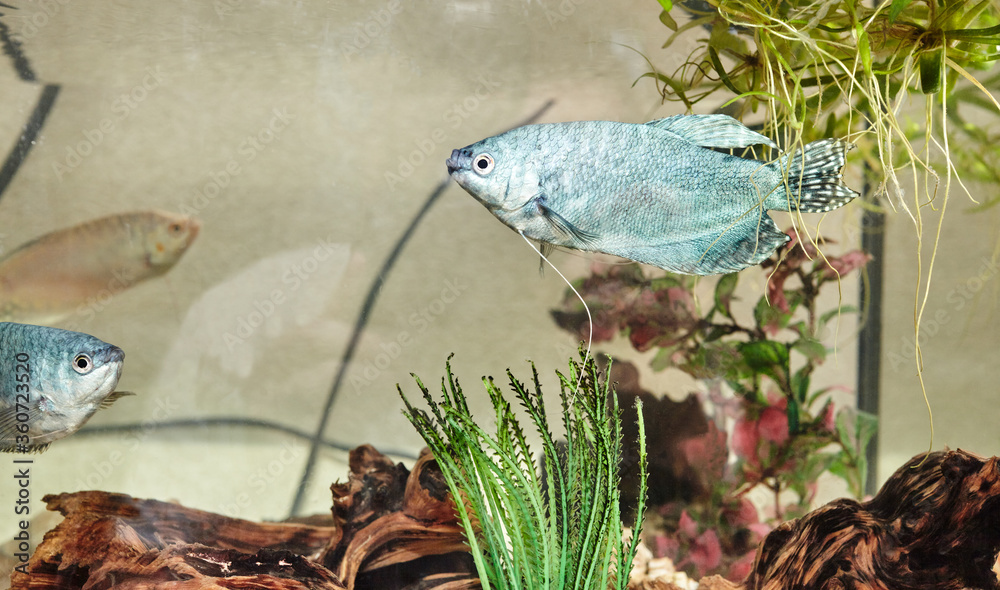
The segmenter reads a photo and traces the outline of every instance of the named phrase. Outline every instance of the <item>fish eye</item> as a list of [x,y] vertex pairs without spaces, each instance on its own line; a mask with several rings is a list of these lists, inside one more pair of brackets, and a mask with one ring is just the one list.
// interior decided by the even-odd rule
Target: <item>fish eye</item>
[[91,357],[82,353],[76,356],[73,361],[72,364],[75,371],[81,374],[89,373],[93,368],[93,363]]
[[480,175],[487,175],[493,170],[495,163],[493,158],[488,154],[484,153],[477,155],[473,161],[473,170]]
[[180,224],[175,223],[170,226],[170,231],[176,234],[181,232],[182,228]]

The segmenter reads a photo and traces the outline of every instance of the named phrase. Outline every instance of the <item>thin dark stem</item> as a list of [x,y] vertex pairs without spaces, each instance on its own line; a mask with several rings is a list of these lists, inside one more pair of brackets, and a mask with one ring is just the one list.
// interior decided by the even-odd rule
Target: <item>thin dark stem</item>
[[[310,452],[291,507],[289,516],[295,516],[300,508],[317,459],[321,441],[327,427],[333,406],[364,330],[373,312],[378,298],[391,271],[406,245],[420,223],[440,196],[450,184],[450,178],[445,178],[432,192],[399,239],[383,264],[369,289],[341,361],[332,386],[320,416],[320,421],[310,447]],[[529,118],[517,126],[528,124],[538,119],[554,104],[554,100],[549,100]]]

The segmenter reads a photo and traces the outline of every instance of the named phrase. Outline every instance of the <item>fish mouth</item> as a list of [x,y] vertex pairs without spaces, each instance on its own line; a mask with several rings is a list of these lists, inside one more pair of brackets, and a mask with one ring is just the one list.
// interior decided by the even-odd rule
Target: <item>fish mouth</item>
[[125,352],[120,348],[114,345],[110,345],[95,356],[95,360],[110,368],[107,378],[100,388],[106,394],[111,393],[117,385],[122,373]]
[[187,221],[188,236],[186,241],[186,245],[190,245],[198,236],[201,228],[201,221],[194,217],[190,217]]
[[463,149],[456,149],[452,151],[451,157],[447,159],[446,163],[449,174],[453,174],[458,171],[462,170],[466,170],[471,167],[472,153],[467,147]]
[[109,346],[98,351],[94,354],[93,359],[100,364],[107,364],[120,363],[123,361],[125,354],[123,350],[117,346],[109,345]]
[[121,376],[123,368],[123,362],[125,354],[121,348],[113,345],[108,345],[107,347],[95,352],[92,357],[99,370],[104,369],[106,373],[102,382],[98,384],[92,395],[95,394],[101,398],[113,392]]

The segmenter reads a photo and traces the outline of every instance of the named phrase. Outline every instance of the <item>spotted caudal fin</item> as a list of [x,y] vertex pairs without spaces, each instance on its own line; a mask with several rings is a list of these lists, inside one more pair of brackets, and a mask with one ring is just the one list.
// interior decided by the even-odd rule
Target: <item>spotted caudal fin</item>
[[804,149],[785,155],[772,165],[778,166],[785,179],[785,183],[768,198],[768,209],[814,213],[831,211],[856,198],[859,194],[842,183],[842,174],[847,150],[853,148],[854,144],[836,139],[824,139],[807,144]]

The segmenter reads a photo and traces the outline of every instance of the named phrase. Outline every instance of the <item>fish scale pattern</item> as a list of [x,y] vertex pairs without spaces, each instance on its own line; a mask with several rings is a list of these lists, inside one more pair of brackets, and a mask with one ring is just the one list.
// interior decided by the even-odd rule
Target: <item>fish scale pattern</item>
[[766,210],[825,212],[849,202],[858,194],[843,184],[841,176],[849,143],[833,139],[817,141],[769,163],[742,158],[705,147],[741,147],[771,141],[724,115],[676,116],[642,125],[605,121],[587,121],[524,126],[466,147],[471,159],[486,153],[495,164],[488,174],[478,174],[454,156],[448,163],[453,177],[505,224],[528,237],[554,245],[613,254],[680,273],[705,275],[734,272],[761,262],[788,240],[767,214]]
[[30,452],[43,450],[52,442],[76,432],[100,407],[104,407],[125,393],[113,392],[120,376],[124,354],[120,348],[83,333],[27,324],[0,322],[0,452]]

